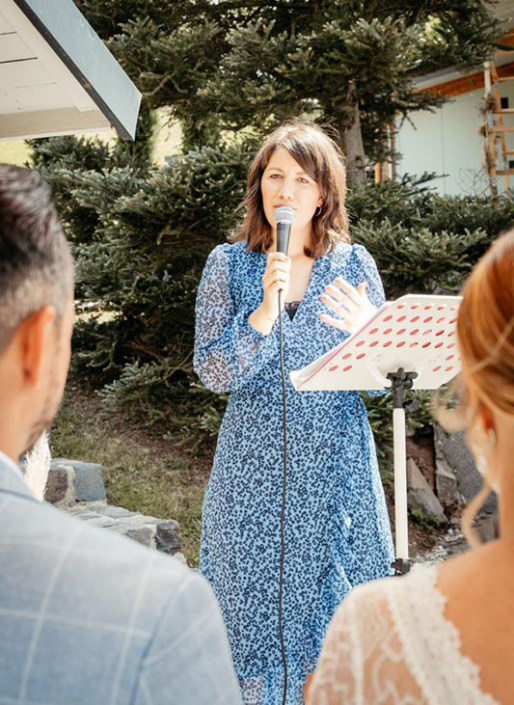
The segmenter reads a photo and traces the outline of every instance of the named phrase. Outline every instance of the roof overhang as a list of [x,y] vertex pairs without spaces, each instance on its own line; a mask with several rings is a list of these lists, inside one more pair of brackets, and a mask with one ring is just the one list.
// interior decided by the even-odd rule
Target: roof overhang
[[[474,76],[477,72],[477,68],[471,69],[467,71],[461,71],[454,67],[449,68],[414,78],[413,80],[416,90],[423,91],[436,88],[443,84],[447,84],[469,76]],[[490,8],[492,12],[501,24],[501,31],[505,34],[499,41],[506,40],[507,44],[514,47],[513,39],[514,35],[514,0],[497,0]],[[495,58],[495,64],[499,67],[512,62],[513,58],[512,53],[510,56],[499,53]]]
[[114,128],[123,139],[134,139],[141,98],[141,94],[71,0],[0,0],[0,139],[21,139],[73,133],[98,132]]
[[[452,84],[462,84],[464,87],[468,78],[468,90],[472,90],[476,89],[474,78],[477,76],[483,77],[483,67],[478,67],[465,72],[452,68],[442,70],[414,78],[412,81],[416,91],[427,91],[431,89],[436,91]],[[504,66],[510,68],[513,61],[514,54],[503,56],[497,56],[494,61],[495,65],[500,69]],[[459,92],[466,92],[466,88],[462,88]]]

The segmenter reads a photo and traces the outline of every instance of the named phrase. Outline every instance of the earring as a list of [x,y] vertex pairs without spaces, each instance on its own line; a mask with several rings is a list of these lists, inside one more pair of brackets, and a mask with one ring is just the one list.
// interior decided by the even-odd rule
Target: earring
[[318,217],[320,215],[322,208],[321,204],[317,209],[315,213],[314,212],[314,217]]

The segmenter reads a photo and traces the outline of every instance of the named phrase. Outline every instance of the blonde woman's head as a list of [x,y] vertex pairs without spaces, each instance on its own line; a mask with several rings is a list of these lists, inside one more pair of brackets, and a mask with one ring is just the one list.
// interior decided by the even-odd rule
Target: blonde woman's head
[[456,428],[455,419],[459,418],[465,429],[468,443],[475,457],[477,466],[484,477],[484,487],[466,509],[463,515],[463,529],[471,544],[476,544],[477,540],[471,529],[471,522],[491,490],[498,487],[497,468],[492,460],[497,442],[497,432],[498,420],[511,425],[514,432],[514,230],[510,230],[496,241],[475,267],[463,289],[457,324],[457,336],[462,360],[461,399],[460,409],[456,412],[443,411],[440,415],[441,421],[450,431]]

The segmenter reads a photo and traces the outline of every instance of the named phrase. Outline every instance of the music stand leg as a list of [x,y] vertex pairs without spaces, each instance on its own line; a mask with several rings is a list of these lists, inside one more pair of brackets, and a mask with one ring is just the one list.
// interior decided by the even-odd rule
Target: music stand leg
[[395,499],[396,559],[393,565],[396,574],[404,574],[410,570],[408,547],[407,489],[406,458],[406,435],[405,412],[404,408],[394,408],[393,413],[394,457],[394,495]]
[[410,568],[408,553],[408,530],[406,452],[405,398],[405,391],[412,388],[414,379],[418,376],[416,372],[406,372],[403,368],[399,368],[396,372],[390,373],[386,377],[392,381],[391,389],[393,396],[394,477],[396,548],[396,559],[392,565],[395,571],[395,575],[401,575],[409,572]]

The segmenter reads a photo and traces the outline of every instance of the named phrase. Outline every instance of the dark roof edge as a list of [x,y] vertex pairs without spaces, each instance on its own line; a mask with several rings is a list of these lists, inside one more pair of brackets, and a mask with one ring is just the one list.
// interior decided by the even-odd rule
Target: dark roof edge
[[50,3],[46,0],[12,0],[19,8],[51,47],[123,139],[134,140],[141,98],[141,94],[114,57],[71,0],[54,0]]

